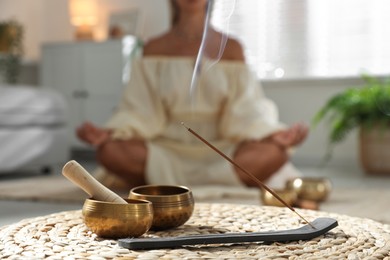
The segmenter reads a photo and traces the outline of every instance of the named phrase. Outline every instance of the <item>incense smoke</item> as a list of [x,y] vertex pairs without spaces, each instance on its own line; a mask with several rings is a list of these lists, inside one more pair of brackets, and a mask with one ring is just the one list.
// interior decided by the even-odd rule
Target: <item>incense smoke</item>
[[[196,59],[190,87],[190,97],[194,98],[194,93],[197,87],[199,78],[201,73],[206,71],[220,60],[224,51],[228,37],[229,20],[234,10],[235,4],[235,0],[227,1],[223,0],[224,7],[228,10],[226,17],[222,17],[223,21],[224,28],[220,28],[219,32],[221,33],[222,37],[220,38],[215,38],[210,34],[211,28],[210,26],[211,22],[212,9],[214,5],[215,0],[209,0],[208,2],[205,21],[203,32],[202,39],[198,53]],[[218,50],[213,50],[212,48],[208,48],[214,40],[220,41]],[[207,56],[207,60],[203,59]]]

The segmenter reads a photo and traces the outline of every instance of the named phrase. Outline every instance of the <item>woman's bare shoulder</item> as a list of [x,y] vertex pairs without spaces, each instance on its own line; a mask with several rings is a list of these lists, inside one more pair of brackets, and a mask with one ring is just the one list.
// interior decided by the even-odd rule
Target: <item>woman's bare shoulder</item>
[[233,38],[228,38],[224,52],[224,59],[231,60],[239,61],[243,61],[245,60],[243,47],[239,41]]
[[168,48],[169,50],[169,41],[170,35],[171,34],[167,33],[160,36],[151,39],[146,42],[143,48],[143,55],[145,56],[158,55],[162,55],[166,54],[167,50]]

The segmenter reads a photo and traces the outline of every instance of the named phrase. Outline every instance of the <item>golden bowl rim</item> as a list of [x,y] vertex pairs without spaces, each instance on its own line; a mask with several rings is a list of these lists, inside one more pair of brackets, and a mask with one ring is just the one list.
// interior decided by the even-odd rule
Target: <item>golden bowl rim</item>
[[[280,192],[279,193],[283,192],[296,193],[296,190],[292,188],[279,188],[275,189],[273,189],[271,190],[276,193]],[[272,194],[272,193],[265,189],[261,188],[261,194],[265,193],[269,193]]]
[[[150,198],[152,198],[167,197],[184,195],[188,194],[192,194],[192,193],[191,189],[186,186],[180,185],[143,185],[132,188],[131,191],[130,189],[129,195],[133,194],[136,196],[142,196]],[[185,191],[178,193],[170,194],[162,195],[164,194],[159,195],[155,195],[143,193],[136,192],[136,190],[140,189],[151,188],[157,188],[155,187],[164,188],[180,188],[184,190]]]
[[[126,204],[114,202],[110,202],[98,200],[91,197],[92,198],[86,198],[84,203],[88,202],[93,203],[105,205],[139,205],[146,204],[144,205],[151,204],[152,204],[152,202],[148,200],[143,199],[131,198],[122,198],[127,202],[129,202]],[[131,203],[128,201],[141,202],[139,203]]]
[[324,182],[328,183],[332,183],[331,179],[330,179],[326,177],[322,177],[308,176],[304,176],[302,177],[297,177],[289,179],[286,181],[287,183],[296,181],[297,180],[301,180],[303,182],[312,182],[314,181],[320,183],[324,183]]

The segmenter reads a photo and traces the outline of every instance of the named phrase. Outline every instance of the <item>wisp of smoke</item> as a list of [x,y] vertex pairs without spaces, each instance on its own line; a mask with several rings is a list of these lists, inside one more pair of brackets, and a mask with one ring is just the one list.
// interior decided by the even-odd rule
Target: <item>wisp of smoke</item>
[[[225,17],[221,17],[223,24],[225,27],[220,30],[221,37],[217,37],[211,34],[211,21],[212,9],[215,4],[215,0],[209,0],[208,2],[205,21],[203,32],[202,39],[198,53],[196,59],[190,87],[190,97],[194,98],[194,93],[198,85],[200,74],[206,71],[220,60],[223,54],[228,38],[229,20],[234,10],[235,6],[235,0],[222,0],[222,3],[227,10]],[[213,41],[219,41],[219,48],[213,48]],[[206,56],[207,60],[204,59]]]

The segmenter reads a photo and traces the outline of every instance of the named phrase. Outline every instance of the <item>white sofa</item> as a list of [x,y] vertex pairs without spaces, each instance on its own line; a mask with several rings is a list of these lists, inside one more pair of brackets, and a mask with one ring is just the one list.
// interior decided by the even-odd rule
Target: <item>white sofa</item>
[[0,174],[23,172],[32,170],[47,173],[64,164],[69,159],[70,147],[66,129],[67,125],[65,100],[60,94],[48,89],[28,86],[14,86],[0,85]]

